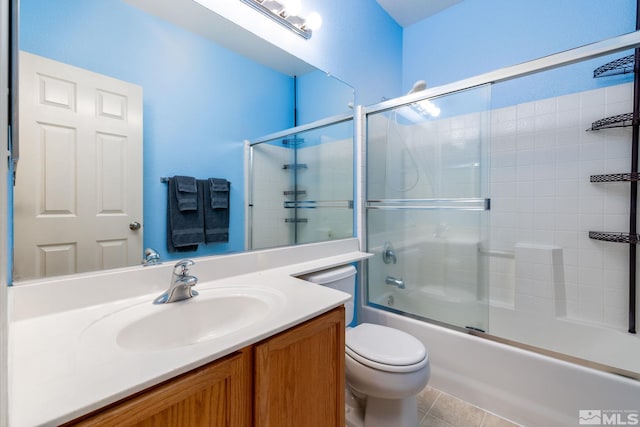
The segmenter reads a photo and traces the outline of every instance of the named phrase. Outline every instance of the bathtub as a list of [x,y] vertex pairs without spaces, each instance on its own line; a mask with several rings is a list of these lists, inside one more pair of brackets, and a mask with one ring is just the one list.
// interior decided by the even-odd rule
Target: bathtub
[[374,304],[383,308],[410,313],[419,317],[431,318],[447,324],[480,330],[500,339],[517,342],[549,352],[558,353],[582,360],[588,366],[600,365],[601,369],[636,378],[640,369],[640,336],[590,323],[561,317],[551,317],[532,312],[518,310],[502,305],[487,305],[486,301],[476,299],[474,295],[453,288],[452,292],[441,286],[418,286],[401,290],[392,289],[376,298]]
[[[640,381],[620,374],[640,371],[640,337],[631,334],[544,313],[513,309],[510,305],[489,304],[488,296],[477,283],[487,281],[488,257],[477,257],[481,247],[479,239],[424,239],[416,237],[396,245],[397,263],[384,264],[380,255],[370,260],[362,281],[364,287],[368,276],[371,305],[366,302],[367,292],[362,292],[358,321],[388,325],[412,334],[421,340],[429,351],[432,368],[430,385],[518,423],[529,426],[579,426],[579,410],[620,411],[621,416],[631,413],[640,418]],[[392,236],[377,237],[371,251],[381,254],[383,241],[393,241]],[[385,285],[386,276],[403,279],[404,289]],[[496,339],[465,333],[465,327],[486,332]],[[615,365],[617,374],[599,368]],[[515,341],[526,345],[514,346],[503,342]],[[438,322],[427,322],[415,317],[434,319]],[[537,247],[532,249],[527,246],[524,250],[551,250]],[[459,329],[446,327],[439,324],[456,325]],[[585,359],[596,363],[585,364],[579,359]],[[573,356],[559,358],[554,353]]]
[[464,327],[469,327],[483,331],[487,331],[489,318],[486,303],[478,300],[474,295],[456,289],[448,290],[440,286],[425,286],[417,287],[409,286],[405,289],[399,290],[389,290],[375,299],[374,304],[385,308],[413,314],[420,317],[432,318],[444,323]]
[[[428,350],[432,369],[430,385],[496,414],[526,426],[579,426],[579,411],[598,410],[623,417],[640,413],[640,381],[583,366],[512,346],[368,306],[362,300],[359,313],[359,321],[375,323],[394,327],[412,334],[422,341]],[[634,418],[630,418],[628,425],[632,425]]]

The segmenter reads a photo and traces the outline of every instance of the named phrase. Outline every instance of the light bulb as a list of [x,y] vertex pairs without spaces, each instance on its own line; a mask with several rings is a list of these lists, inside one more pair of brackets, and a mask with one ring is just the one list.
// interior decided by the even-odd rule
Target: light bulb
[[322,24],[322,18],[319,13],[315,12],[311,12],[306,18],[306,21],[305,26],[314,31],[320,28]]
[[283,5],[279,2],[274,0],[263,0],[262,5],[266,8],[270,10],[275,14],[279,14],[282,10],[283,9]]
[[301,0],[283,0],[282,2],[284,7],[284,11],[285,11],[287,15],[292,15],[297,16],[301,13],[302,7]]

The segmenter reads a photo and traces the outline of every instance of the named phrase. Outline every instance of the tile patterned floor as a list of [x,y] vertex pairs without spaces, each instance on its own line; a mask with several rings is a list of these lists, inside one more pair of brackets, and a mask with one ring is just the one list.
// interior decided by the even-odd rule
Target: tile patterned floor
[[420,427],[516,427],[519,425],[510,421],[483,410],[464,401],[433,388],[428,385],[418,396],[418,408],[420,421]]

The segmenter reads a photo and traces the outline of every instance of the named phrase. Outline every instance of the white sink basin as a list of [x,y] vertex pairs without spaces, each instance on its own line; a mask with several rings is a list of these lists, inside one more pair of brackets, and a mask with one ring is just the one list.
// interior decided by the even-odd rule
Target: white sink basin
[[193,298],[177,302],[159,305],[152,304],[152,300],[130,306],[122,310],[109,314],[88,327],[82,335],[93,341],[97,337],[115,339],[118,346],[126,350],[139,351],[159,351],[199,344],[220,337],[240,332],[250,326],[265,320],[268,316],[284,306],[284,295],[274,290],[255,287],[225,287],[221,288],[199,290],[199,295]]

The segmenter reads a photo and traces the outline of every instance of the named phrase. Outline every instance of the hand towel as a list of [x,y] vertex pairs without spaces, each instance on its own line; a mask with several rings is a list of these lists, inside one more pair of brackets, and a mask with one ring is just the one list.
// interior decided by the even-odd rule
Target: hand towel
[[198,195],[196,182],[195,178],[187,176],[176,176],[174,177],[176,184],[176,196],[178,205],[178,209],[182,212],[187,211],[195,211],[198,207]]
[[229,195],[229,189],[230,183],[226,179],[214,178],[210,178],[208,179],[210,194],[210,198],[205,197],[205,201],[210,200],[211,208],[215,209],[220,208],[224,209],[228,209]]
[[[204,215],[205,243],[220,243],[229,241],[229,191],[230,183],[223,179],[224,183],[217,182],[221,186],[216,188],[226,187],[226,191],[219,192],[225,194],[224,203],[218,202],[214,205],[218,206],[222,205],[226,207],[218,207],[214,208],[213,200],[211,179],[205,181],[201,180],[198,181],[199,189],[202,188],[204,203]],[[216,198],[220,196],[221,195],[216,195]]]
[[167,244],[169,252],[177,252],[196,251],[199,243],[204,243],[205,238],[204,233],[204,221],[203,202],[198,203],[196,198],[196,210],[180,211],[177,195],[177,183],[176,177],[169,178],[168,187],[167,218]]

